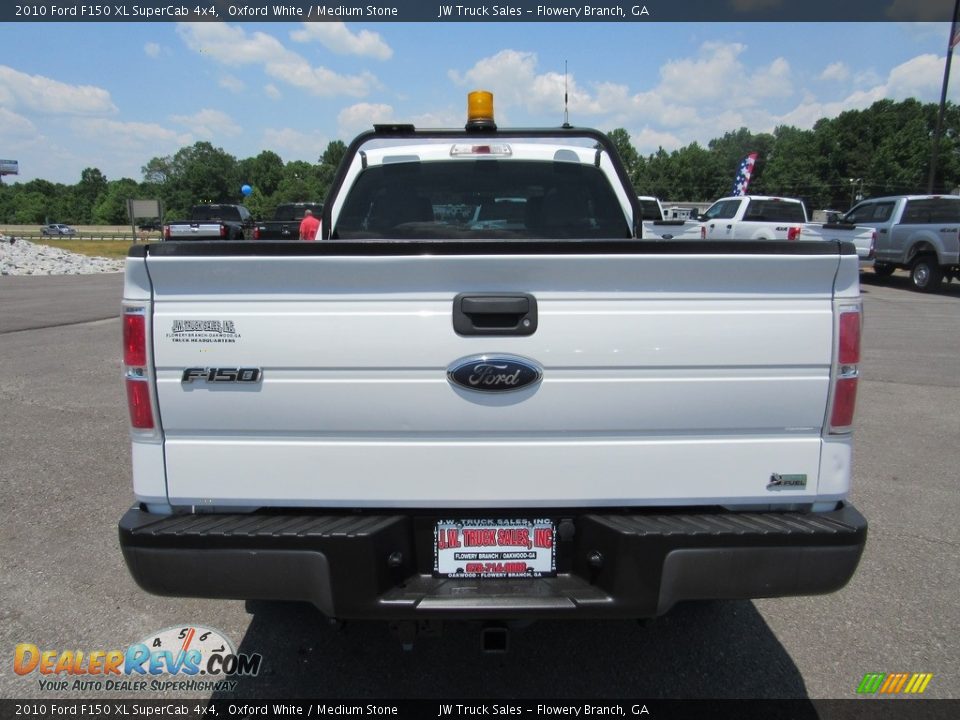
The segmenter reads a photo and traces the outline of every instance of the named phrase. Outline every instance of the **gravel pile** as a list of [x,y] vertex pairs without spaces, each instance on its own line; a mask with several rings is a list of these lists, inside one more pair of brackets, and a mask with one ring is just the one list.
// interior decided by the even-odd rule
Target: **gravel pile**
[[60,275],[89,274],[111,272],[122,272],[124,267],[123,260],[87,256],[17,238],[0,236],[0,275]]

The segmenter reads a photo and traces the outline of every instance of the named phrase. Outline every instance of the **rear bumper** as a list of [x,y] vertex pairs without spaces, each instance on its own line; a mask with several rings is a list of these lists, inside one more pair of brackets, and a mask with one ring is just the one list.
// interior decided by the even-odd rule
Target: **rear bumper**
[[222,514],[155,516],[133,507],[119,523],[121,548],[132,576],[145,591],[167,596],[308,601],[328,616],[346,619],[465,619],[651,617],[664,613],[677,601],[695,599],[736,599],[829,593],[843,587],[853,575],[865,545],[868,523],[856,509],[848,505],[827,513],[771,512],[758,513],[704,512],[585,513],[573,516],[564,513],[566,531],[558,533],[556,577],[539,579],[450,579],[432,577],[432,516],[408,514]]

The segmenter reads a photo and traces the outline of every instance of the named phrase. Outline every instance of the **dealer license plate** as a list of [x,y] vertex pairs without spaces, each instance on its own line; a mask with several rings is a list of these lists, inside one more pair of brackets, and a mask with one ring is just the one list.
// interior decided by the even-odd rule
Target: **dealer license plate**
[[554,576],[556,572],[555,527],[551,520],[502,519],[441,520],[436,524],[434,535],[434,574],[443,577],[525,578]]

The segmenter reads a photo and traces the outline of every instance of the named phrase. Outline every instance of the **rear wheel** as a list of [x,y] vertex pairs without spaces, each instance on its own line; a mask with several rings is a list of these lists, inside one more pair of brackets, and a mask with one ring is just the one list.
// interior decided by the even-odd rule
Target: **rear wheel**
[[911,268],[910,275],[912,284],[915,289],[923,292],[931,292],[937,289],[941,282],[942,278],[942,273],[935,255],[923,255],[916,258]]
[[896,269],[894,265],[886,263],[875,263],[873,268],[874,274],[880,277],[890,277]]

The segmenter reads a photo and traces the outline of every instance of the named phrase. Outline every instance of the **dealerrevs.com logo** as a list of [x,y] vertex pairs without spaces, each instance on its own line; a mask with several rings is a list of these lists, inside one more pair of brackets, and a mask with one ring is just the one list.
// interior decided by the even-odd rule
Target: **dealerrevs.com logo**
[[219,631],[199,626],[178,626],[153,633],[124,649],[63,650],[43,649],[33,643],[19,643],[14,650],[14,670],[17,675],[37,678],[40,690],[57,692],[82,691],[156,692],[161,691],[232,691],[238,683],[234,678],[240,676],[255,676],[260,672],[262,661],[261,654],[237,653],[229,640]]

